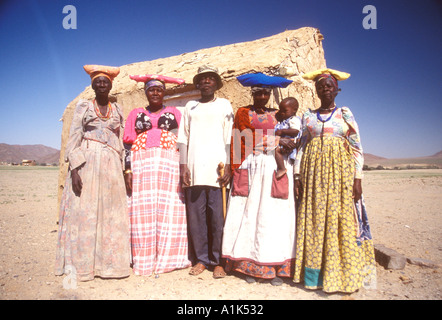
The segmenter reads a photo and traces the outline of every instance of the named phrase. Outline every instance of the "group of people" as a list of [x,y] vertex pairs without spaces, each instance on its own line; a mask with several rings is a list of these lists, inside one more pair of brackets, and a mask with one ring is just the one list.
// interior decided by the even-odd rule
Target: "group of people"
[[192,81],[201,94],[201,99],[187,102],[182,112],[163,103],[167,83],[182,84],[184,80],[158,75],[130,76],[133,80],[143,82],[148,106],[133,109],[125,121],[119,103],[110,103],[109,96],[113,80],[119,73],[119,68],[87,64],[85,71],[90,75],[95,97],[93,101],[81,100],[76,107],[65,152],[69,170],[61,200],[55,274],[62,275],[74,270],[77,281],[88,281],[95,277],[120,278],[129,276],[132,270],[135,275],[156,275],[178,269],[190,268],[189,275],[197,276],[209,268],[215,278],[222,278],[231,273],[242,274],[248,283],[267,280],[273,285],[282,285],[284,276],[311,289],[321,288],[326,292],[354,292],[363,286],[372,287],[376,280],[373,244],[364,203],[361,184],[363,159],[358,126],[349,108],[336,106],[335,98],[339,90],[338,81],[348,78],[349,74],[331,69],[321,69],[302,76],[314,82],[322,106],[305,112],[302,118],[296,116],[299,102],[293,97],[283,98],[277,110],[267,106],[274,88],[286,88],[292,81],[284,78],[257,73],[242,75],[237,78],[242,85],[251,88],[252,104],[238,108],[236,115],[229,100],[215,96],[223,83],[216,67],[206,65],[199,68]]

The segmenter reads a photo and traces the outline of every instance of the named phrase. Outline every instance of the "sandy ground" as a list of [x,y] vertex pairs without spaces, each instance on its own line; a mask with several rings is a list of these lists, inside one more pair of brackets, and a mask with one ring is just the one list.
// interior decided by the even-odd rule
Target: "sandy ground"
[[[156,277],[131,276],[120,280],[105,280],[97,278],[93,281],[75,283],[64,277],[55,276],[53,271],[57,233],[57,169],[41,168],[22,168],[0,167],[0,300],[71,300],[110,299],[125,300],[132,299],[165,300],[173,299],[182,300],[350,300],[441,300],[441,268],[431,268],[409,264],[402,270],[387,270],[377,264],[377,290],[362,289],[352,294],[327,294],[320,291],[310,291],[288,280],[281,286],[275,287],[266,282],[248,284],[240,277],[232,275],[222,279],[213,280],[211,272],[205,271],[199,277],[188,276],[188,269],[176,271]],[[442,205],[442,170],[406,170],[400,171],[367,171],[363,185],[369,217],[375,244],[382,244],[406,256],[426,259],[442,265],[442,222],[440,212]]]

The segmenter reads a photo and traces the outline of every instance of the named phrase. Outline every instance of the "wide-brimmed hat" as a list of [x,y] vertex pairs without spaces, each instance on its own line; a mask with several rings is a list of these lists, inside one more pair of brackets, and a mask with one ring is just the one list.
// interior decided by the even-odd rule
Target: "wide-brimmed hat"
[[214,67],[216,66],[208,65],[204,65],[200,67],[199,66],[197,74],[194,76],[193,80],[193,84],[196,86],[199,81],[200,77],[205,74],[212,74],[215,76],[217,83],[217,89],[220,89],[223,85],[222,80],[219,74],[218,68]]

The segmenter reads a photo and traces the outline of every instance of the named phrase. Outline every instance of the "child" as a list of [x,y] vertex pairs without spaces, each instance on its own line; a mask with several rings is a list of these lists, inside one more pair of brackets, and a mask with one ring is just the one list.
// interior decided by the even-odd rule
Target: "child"
[[[299,138],[300,134],[301,124],[301,119],[298,117],[296,115],[299,105],[297,100],[293,97],[289,97],[282,100],[279,106],[279,110],[276,115],[278,123],[275,127],[275,135],[279,137],[285,137],[294,138],[296,143]],[[288,150],[286,150],[281,147],[277,147],[275,153],[275,158],[277,165],[276,178],[279,179],[287,172],[284,162],[284,154],[288,154]],[[294,160],[296,155],[296,149],[294,149],[289,156],[289,160],[290,159]]]

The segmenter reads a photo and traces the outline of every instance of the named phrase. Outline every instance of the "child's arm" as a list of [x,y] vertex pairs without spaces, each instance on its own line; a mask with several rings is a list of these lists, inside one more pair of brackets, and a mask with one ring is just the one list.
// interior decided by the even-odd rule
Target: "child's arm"
[[299,130],[295,129],[280,129],[275,132],[275,135],[280,136],[284,136],[293,137],[293,138],[297,136],[299,132]]

